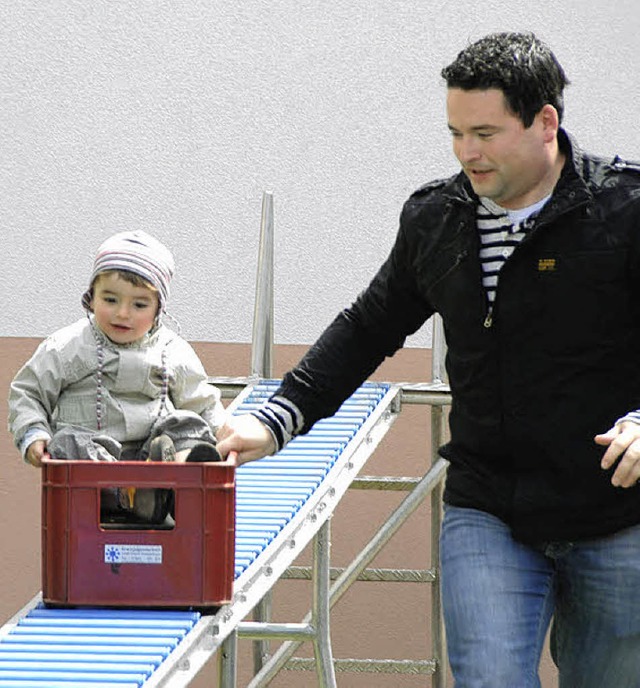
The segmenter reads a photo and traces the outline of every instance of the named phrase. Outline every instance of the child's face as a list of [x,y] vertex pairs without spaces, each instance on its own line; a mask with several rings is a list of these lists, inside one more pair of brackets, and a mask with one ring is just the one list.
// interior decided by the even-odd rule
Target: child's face
[[108,338],[118,344],[128,344],[138,341],[153,327],[159,304],[158,293],[151,288],[135,286],[113,273],[98,274],[93,286],[93,297],[91,303],[97,325]]

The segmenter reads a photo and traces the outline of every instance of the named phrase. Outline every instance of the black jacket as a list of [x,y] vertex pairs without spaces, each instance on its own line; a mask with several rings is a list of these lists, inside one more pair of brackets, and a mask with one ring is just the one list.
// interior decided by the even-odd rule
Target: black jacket
[[294,402],[303,412],[307,429],[319,418],[333,413],[344,399],[436,311],[442,315],[448,349],[446,362],[453,399],[450,417],[451,440],[440,452],[451,461],[446,483],[445,502],[485,510],[509,522],[516,537],[528,541],[569,540],[603,535],[640,522],[640,488],[614,488],[599,463],[604,450],[593,442],[594,434],[607,431],[619,417],[640,406],[640,169],[617,159],[611,162],[583,154],[562,130],[558,136],[567,161],[554,193],[501,271],[492,319],[483,286],[475,215],[477,200],[464,174],[432,183],[415,192],[404,206],[395,246],[367,289],[331,324],[295,369],[286,375],[279,393]]

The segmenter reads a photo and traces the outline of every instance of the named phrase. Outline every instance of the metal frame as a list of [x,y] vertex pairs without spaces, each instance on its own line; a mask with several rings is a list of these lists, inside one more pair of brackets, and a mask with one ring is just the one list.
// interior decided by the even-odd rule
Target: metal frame
[[[264,192],[262,202],[261,222],[254,313],[251,358],[251,375],[260,378],[271,378],[273,374],[273,337],[274,291],[273,285],[274,259],[274,213],[273,194]],[[253,645],[253,654],[254,674],[259,672],[271,652],[269,641],[264,639],[257,639]],[[253,618],[259,622],[267,622],[271,619],[272,607],[272,594],[270,590],[258,603],[253,611]],[[223,657],[235,657],[235,652],[224,652]],[[236,685],[228,682],[220,678],[221,685]]]
[[[234,688],[236,684],[237,638],[285,641],[271,657],[263,656],[263,662],[246,688],[258,688],[268,685],[282,669],[318,671],[331,660],[336,672],[407,674],[431,674],[431,688],[446,688],[446,648],[439,585],[439,538],[442,509],[442,487],[448,461],[437,457],[437,449],[443,442],[446,434],[445,411],[451,400],[447,384],[437,378],[432,384],[405,384],[394,388],[397,393],[391,409],[383,412],[397,414],[404,403],[431,405],[432,421],[431,451],[433,459],[431,467],[423,477],[369,476],[354,477],[352,473],[341,491],[340,497],[348,489],[387,490],[403,490],[409,493],[350,564],[345,569],[329,568],[328,554],[322,561],[322,568],[297,566],[280,567],[278,577],[271,575],[272,586],[280,579],[304,579],[314,581],[314,606],[299,624],[271,624],[268,619],[250,622],[242,621],[234,627],[232,636],[221,652],[219,674],[221,688]],[[329,629],[320,629],[327,639],[318,645],[315,635],[317,612],[316,606],[324,588],[324,581],[335,581],[326,591],[326,601],[320,603],[331,609],[356,581],[420,582],[433,584],[431,607],[432,658],[424,660],[354,659],[333,659],[329,642]],[[427,570],[393,570],[368,568],[372,561],[429,495],[431,499],[431,568]],[[249,382],[251,378],[216,378],[212,381],[223,390],[223,395],[230,396]],[[316,654],[314,659],[294,658],[295,651],[307,640],[315,643]],[[317,676],[320,688],[336,686],[324,671]],[[369,438],[362,449],[366,452],[358,463],[362,466],[375,448]],[[375,441],[376,445],[389,428],[390,422]],[[322,585],[317,577],[322,576]]]
[[[220,688],[234,688],[236,679],[235,669],[230,666],[236,662],[238,637],[254,638],[254,677],[248,688],[266,686],[281,669],[317,669],[319,686],[335,686],[335,677],[325,669],[328,662],[338,671],[406,673],[424,673],[432,675],[432,688],[446,688],[446,647],[439,582],[439,537],[442,515],[442,491],[447,462],[438,457],[437,451],[446,436],[446,407],[451,403],[444,362],[446,346],[441,319],[436,316],[433,320],[432,384],[402,384],[401,403],[429,404],[431,408],[431,468],[423,478],[371,477],[354,478],[350,487],[362,489],[407,490],[411,492],[349,566],[345,570],[331,569],[326,554],[319,569],[315,559],[318,534],[314,540],[314,567],[292,567],[282,572],[282,578],[311,578],[314,584],[313,607],[301,624],[294,628],[288,623],[286,630],[271,623],[271,591],[266,593],[254,610],[254,622],[241,622],[220,654]],[[329,640],[328,615],[326,621],[327,629],[322,629],[323,640],[319,644],[313,631],[318,615],[317,604],[330,609],[356,580],[384,580],[391,580],[433,583],[431,625],[433,659],[423,661],[363,660],[333,660]],[[274,237],[273,196],[266,192],[263,197],[251,364],[251,378],[272,376],[273,302],[273,247]],[[431,569],[427,571],[383,571],[367,568],[376,555],[429,494],[431,501]],[[296,648],[310,638],[314,640],[315,660],[292,658]],[[215,380],[217,385],[233,396],[236,385],[250,380],[224,378]],[[268,638],[286,640],[270,658]],[[321,602],[323,584],[333,578],[336,582],[327,590],[328,600]],[[287,637],[289,632],[294,635],[299,633],[301,637]]]
[[314,646],[314,663],[319,685],[323,688],[332,688],[336,686],[335,670],[330,639],[330,597],[329,593],[330,571],[329,559],[330,541],[330,518],[322,526],[314,538],[312,576],[313,584],[313,604],[309,620],[299,624],[283,624],[244,622],[239,625],[237,631],[239,637],[259,639],[268,638],[298,642],[312,641]]
[[[406,660],[340,659],[334,661],[336,671],[347,671],[377,673],[432,674],[432,688],[444,688],[446,684],[446,653],[439,587],[439,549],[438,545],[441,513],[441,487],[448,463],[443,458],[438,458],[427,473],[418,482],[413,478],[356,478],[351,487],[366,489],[387,489],[390,484],[392,489],[411,489],[410,493],[390,515],[382,526],[345,570],[333,569],[330,576],[337,579],[329,590],[329,608],[333,607],[356,581],[368,581],[391,580],[403,582],[426,582],[435,584],[432,593],[432,638],[433,658],[425,661]],[[398,571],[371,569],[366,568],[429,494],[432,501],[432,568],[428,571]],[[313,668],[314,660],[293,658],[294,653],[302,643],[303,639],[293,639],[282,644],[276,652],[248,684],[248,688],[267,686],[282,669],[308,670]],[[284,574],[283,578],[313,578],[313,574],[305,567],[297,567]],[[442,438],[442,413],[436,413],[433,425],[435,433],[434,445]],[[434,408],[441,410],[448,402],[448,395],[444,392],[437,397],[440,404]],[[426,384],[422,391],[430,404],[435,390]],[[313,615],[310,611],[302,622],[307,624]],[[420,392],[413,388],[411,394],[419,396]]]

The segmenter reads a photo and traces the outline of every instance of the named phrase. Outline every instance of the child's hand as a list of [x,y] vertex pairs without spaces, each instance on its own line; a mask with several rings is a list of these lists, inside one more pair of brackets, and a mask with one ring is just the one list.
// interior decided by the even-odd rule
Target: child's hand
[[49,455],[46,450],[47,444],[45,440],[37,440],[30,444],[26,452],[25,457],[27,462],[35,467],[40,468],[42,465],[42,458],[49,458]]

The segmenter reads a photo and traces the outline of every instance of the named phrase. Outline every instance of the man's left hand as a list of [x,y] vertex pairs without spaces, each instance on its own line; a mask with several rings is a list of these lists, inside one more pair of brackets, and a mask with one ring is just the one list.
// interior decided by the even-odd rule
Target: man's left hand
[[603,470],[609,469],[619,460],[618,464],[612,476],[611,481],[614,486],[626,488],[633,487],[640,478],[640,424],[629,421],[625,421],[614,426],[604,434],[596,435],[594,439],[597,444],[608,447],[601,460],[601,466]]

